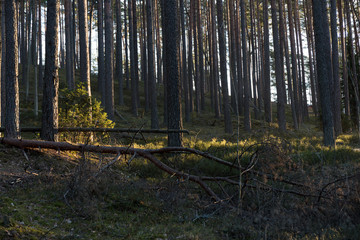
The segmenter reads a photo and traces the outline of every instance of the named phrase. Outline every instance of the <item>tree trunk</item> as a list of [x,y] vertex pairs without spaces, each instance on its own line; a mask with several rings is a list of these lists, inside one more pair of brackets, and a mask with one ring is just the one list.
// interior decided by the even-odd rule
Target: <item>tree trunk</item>
[[311,13],[310,10],[312,10],[308,7],[308,0],[304,2],[304,7],[306,11],[305,17],[305,23],[307,31],[307,37],[308,53],[309,57],[310,83],[311,87],[312,107],[313,111],[316,117],[318,115],[318,111],[316,93],[317,93],[316,88],[315,80],[314,67],[313,65],[314,61],[312,51],[313,34],[312,21]]
[[153,26],[152,21],[153,23],[152,10],[152,1],[150,0],[146,0],[146,4],[147,28],[147,34],[148,56],[148,75],[149,89],[150,97],[151,119],[151,128],[154,129],[158,129],[159,127],[158,115],[157,104],[157,95],[156,86],[155,71],[154,73],[155,68],[154,64],[153,37]]
[[223,100],[224,112],[225,132],[228,133],[232,134],[233,131],[232,126],[230,108],[227,79],[226,56],[226,47],[225,36],[224,29],[225,31],[223,16],[223,5],[222,0],[217,0],[217,9],[218,31],[219,46],[220,62],[221,80],[222,88]]
[[65,25],[68,26],[65,30],[66,44],[66,73],[67,85],[70,90],[71,90],[75,89],[74,64],[74,60],[72,42],[72,36],[71,21],[72,23],[71,5],[70,0],[65,0]]
[[[193,7],[190,7],[189,22],[188,41],[188,46],[189,44],[188,51],[188,77],[189,91],[190,111],[191,113],[193,110],[193,104],[194,106],[193,97],[193,40],[192,36],[193,30]],[[194,0],[190,0],[191,5],[193,1]]]
[[332,77],[331,59],[330,46],[330,39],[329,26],[327,17],[326,0],[312,1],[314,22],[315,41],[315,45],[317,64],[317,71],[320,89],[321,106],[324,137],[324,145],[328,146],[332,146],[335,144],[334,137],[334,133],[333,118],[331,108],[331,99],[329,85],[331,81]]
[[119,105],[124,105],[123,82],[123,69],[122,48],[122,37],[121,8],[121,4],[120,0],[116,0],[115,10],[116,12],[116,77],[119,84]]
[[[168,129],[180,129],[181,127],[180,107],[179,84],[178,56],[177,46],[178,44],[177,17],[177,13],[176,0],[167,0],[163,6],[164,32],[164,44],[166,55],[166,62],[165,64],[166,76],[172,76],[166,80],[168,81],[167,87],[168,95],[167,93],[168,116]],[[168,133],[168,146],[181,146],[182,142],[180,133]]]
[[245,0],[241,0],[241,7],[240,5],[241,11],[241,21],[242,37],[243,59],[243,71],[244,93],[244,127],[246,131],[250,131],[251,129],[251,124],[250,103],[250,84],[248,72],[248,61],[246,37],[247,35],[246,30],[247,26],[246,21],[246,17]]
[[132,10],[133,6],[132,2],[135,0],[128,0],[129,23],[130,46],[130,62],[131,82],[131,96],[132,108],[132,112],[134,116],[137,116],[138,112],[137,107],[138,106],[137,101],[137,92],[136,83],[136,72],[137,70],[135,62],[136,61],[135,56],[136,54],[137,56],[137,51],[135,50],[137,46],[136,42],[134,38],[134,24],[133,20],[134,16],[134,11]]
[[288,16],[290,35],[291,55],[292,78],[293,82],[293,92],[295,109],[297,117],[297,121],[300,126],[300,122],[301,124],[300,117],[299,96],[299,87],[297,69],[297,58],[296,53],[295,38],[293,17],[292,12],[293,12],[292,7],[293,1],[291,0],[287,0],[288,10]]
[[268,0],[265,0],[264,3],[264,102],[265,118],[266,122],[271,123],[272,121],[272,115],[271,96],[271,89],[270,84],[271,86],[270,77],[270,54],[269,37],[268,8]]
[[279,38],[278,22],[277,17],[277,13],[276,0],[271,0],[272,23],[273,35],[274,48],[275,60],[275,73],[276,77],[277,99],[277,114],[279,129],[282,131],[286,131],[285,108],[286,99],[285,90],[283,87],[283,75],[281,66],[283,65],[283,62],[281,58]]
[[89,97],[91,97],[90,76],[89,62],[88,33],[87,12],[87,0],[79,0],[78,3],[78,16],[79,24],[80,56],[80,81],[84,83],[85,88]]
[[5,11],[6,33],[6,76],[5,80],[6,90],[6,101],[5,124],[5,137],[18,138],[19,136],[19,96],[18,73],[18,55],[17,26],[16,0],[5,0]]
[[220,113],[219,92],[219,80],[218,57],[216,32],[216,28],[215,1],[211,0],[211,23],[212,21],[211,28],[212,56],[213,62],[212,60],[213,75],[213,79],[214,99],[214,106],[215,118],[220,118]]
[[[1,97],[1,107],[1,121],[0,125],[5,127],[6,99],[6,63],[5,61],[1,61]],[[6,28],[5,21],[5,0],[1,6],[3,14],[2,13],[1,20],[1,38],[2,46],[1,59],[6,59],[6,33],[5,26]]]
[[53,141],[57,141],[57,133],[56,129],[58,128],[58,89],[59,85],[58,72],[58,38],[59,16],[59,8],[60,8],[58,0],[48,0],[47,4],[47,18],[46,41],[46,56],[44,78],[43,96],[42,115],[42,123],[41,138],[44,140]]
[[[290,62],[289,49],[288,42],[287,31],[283,31],[284,36],[284,42],[283,40],[284,47],[285,57],[287,73],[288,87],[288,91],[290,99],[291,105],[291,109],[293,122],[294,128],[297,130],[299,128],[295,104],[294,100],[294,96],[292,84],[292,79]],[[283,26],[280,27],[285,29],[286,23],[286,18],[285,16],[281,17],[284,19]],[[279,0],[281,1],[283,0]]]
[[184,0],[180,0],[180,11],[181,11],[180,15],[181,21],[182,41],[182,80],[184,92],[185,110],[185,120],[186,122],[190,122],[190,111],[189,92],[189,88],[187,70],[187,65],[186,58],[187,60],[186,49],[186,42],[185,23],[185,19],[184,15],[185,9],[184,4]]
[[125,31],[124,29],[125,35],[125,50],[124,48],[125,54],[125,71],[126,85],[126,89],[129,89],[129,78],[130,80],[129,71],[129,66],[128,45],[128,26],[126,17],[128,14],[126,13],[128,13],[126,5],[126,0],[124,2],[124,25]]
[[[2,17],[3,15],[3,0],[0,0],[0,18],[1,22],[0,27],[1,27],[0,32],[0,69],[3,64],[2,61],[3,58],[2,57],[3,41],[3,27],[2,23],[3,19]],[[3,77],[2,79],[2,74],[0,71],[0,126],[2,126],[1,119],[3,114],[2,111],[1,107],[2,103],[2,98],[1,100],[2,91],[1,93],[2,87],[2,81],[4,81]]]
[[113,25],[112,4],[112,0],[105,0],[104,4],[105,8],[105,61],[105,65],[107,69],[105,73],[105,110],[107,113],[109,119],[114,119],[114,93],[113,70]]
[[342,67],[343,71],[344,91],[344,99],[345,115],[350,118],[350,103],[349,90],[348,77],[347,60],[346,45],[346,41],[344,35],[344,24],[342,6],[342,0],[338,0],[338,9],[339,13],[340,31],[341,45],[342,55]]
[[351,65],[351,70],[353,70],[349,72],[349,77],[351,81],[354,88],[355,93],[356,107],[356,116],[359,134],[359,138],[360,136],[360,99],[358,82],[356,65],[355,52],[353,38],[353,31],[351,21],[350,11],[349,6],[350,2],[349,0],[345,0],[345,3],[344,1],[346,15],[348,28],[348,42]]
[[339,74],[339,63],[338,44],[337,27],[336,4],[336,0],[331,0],[331,27],[332,49],[332,59],[333,81],[333,88],[331,91],[333,105],[334,127],[335,131],[335,135],[338,136],[342,133],[341,114],[341,94]]
[[197,26],[198,50],[199,56],[198,54],[198,59],[199,67],[198,65],[199,73],[199,83],[200,103],[200,107],[201,111],[205,111],[205,82],[204,67],[203,38],[203,33],[201,19],[202,19],[201,6],[201,0],[197,0]]
[[98,0],[98,88],[101,94],[101,101],[103,106],[105,106],[106,101],[105,96],[106,96],[105,89],[105,69],[104,48],[104,39],[103,18],[103,0]]

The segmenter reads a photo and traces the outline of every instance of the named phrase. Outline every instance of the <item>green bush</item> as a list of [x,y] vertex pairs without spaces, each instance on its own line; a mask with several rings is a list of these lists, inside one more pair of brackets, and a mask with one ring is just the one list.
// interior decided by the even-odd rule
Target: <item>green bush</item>
[[[86,89],[84,84],[78,84],[76,89],[72,91],[67,89],[61,90],[61,97],[59,111],[59,127],[71,127],[94,128],[114,128],[115,123],[107,118],[107,114],[101,106],[101,102],[92,97],[88,97]],[[83,142],[90,138],[94,136],[90,133],[63,133],[59,136],[64,140],[80,141]],[[103,138],[109,136],[106,134],[96,134],[97,137],[101,137]]]

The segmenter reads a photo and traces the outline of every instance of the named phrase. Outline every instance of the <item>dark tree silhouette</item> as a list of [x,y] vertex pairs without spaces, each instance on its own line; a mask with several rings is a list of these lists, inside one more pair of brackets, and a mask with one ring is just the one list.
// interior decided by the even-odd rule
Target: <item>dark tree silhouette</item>
[[313,8],[314,25],[315,39],[315,45],[317,64],[317,72],[319,83],[319,89],[321,102],[322,120],[323,124],[324,140],[324,145],[331,146],[335,144],[334,137],[334,131],[333,118],[331,106],[331,101],[330,90],[329,86],[332,80],[331,54],[330,47],[330,40],[329,25],[327,15],[326,0],[313,0],[312,4]]
[[58,89],[59,85],[58,72],[58,38],[59,16],[59,0],[48,0],[47,5],[47,17],[46,40],[46,55],[44,77],[43,97],[42,114],[42,119],[41,138],[44,140],[57,141],[58,115]]
[[[177,48],[178,43],[177,18],[177,9],[176,0],[167,0],[163,10],[164,30],[163,36],[164,40],[164,44],[166,56],[165,69],[168,83],[167,88],[168,93],[167,95],[168,125],[168,129],[180,129],[181,127],[180,102],[179,85],[178,53]],[[182,142],[180,133],[168,133],[168,146],[181,146]]]

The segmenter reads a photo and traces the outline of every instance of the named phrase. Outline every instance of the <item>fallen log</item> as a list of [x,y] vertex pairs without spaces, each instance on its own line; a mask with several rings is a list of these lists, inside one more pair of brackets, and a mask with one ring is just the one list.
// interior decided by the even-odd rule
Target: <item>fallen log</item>
[[[135,148],[123,147],[97,146],[93,145],[77,144],[72,144],[65,142],[55,142],[47,141],[29,140],[9,138],[0,138],[0,143],[16,147],[23,149],[30,148],[40,148],[67,151],[91,152],[98,153],[123,154],[129,154],[133,155],[135,154],[141,157],[145,158],[149,160],[156,166],[162,170],[173,176],[175,176],[184,180],[189,180],[197,183],[204,189],[206,193],[210,195],[216,202],[220,202],[222,200],[215,193],[204,181],[205,180],[214,179],[210,177],[205,177],[184,173],[170,167],[162,162],[151,153],[156,153],[156,150],[139,149]],[[166,152],[165,147],[161,151],[162,153]],[[174,150],[178,151],[182,148],[175,148]],[[170,147],[168,152],[173,152]],[[186,151],[186,147],[182,150]]]
[[[187,130],[182,130],[170,129],[166,130],[158,129],[137,129],[115,128],[89,128],[69,127],[65,127],[61,128],[58,128],[57,131],[60,132],[90,132],[111,133],[155,133],[159,134],[178,133],[184,133],[189,134],[191,133]],[[20,132],[40,132],[42,128],[36,127],[24,127],[20,129]],[[0,132],[4,132],[5,128],[1,127],[3,128],[0,128]]]
[[[199,184],[203,190],[217,202],[221,202],[223,200],[204,182],[224,182],[229,184],[238,186],[239,188],[248,187],[257,187],[232,179],[240,176],[227,176],[223,177],[201,176],[185,173],[169,166],[164,163],[155,156],[155,154],[178,153],[184,153],[195,154],[216,162],[222,165],[238,170],[240,175],[241,174],[248,171],[261,176],[266,176],[275,181],[276,179],[270,174],[263,173],[243,168],[236,164],[224,160],[205,152],[200,151],[195,149],[179,147],[168,147],[157,149],[143,149],[126,147],[106,146],[102,146],[82,144],[73,144],[65,142],[55,142],[47,141],[29,140],[9,138],[0,138],[0,143],[3,144],[13,146],[22,149],[52,149],[60,151],[74,151],[83,152],[104,153],[120,155],[124,155],[124,154],[141,157],[146,159],[153,163],[155,166],[171,175],[183,180],[188,180]],[[317,197],[321,198],[321,192],[320,196],[298,192],[291,190],[278,189],[264,183],[260,182],[261,187],[264,187],[273,191],[298,195],[306,197]],[[276,181],[302,188],[305,186],[304,185],[280,179]],[[259,182],[255,178],[255,182]]]

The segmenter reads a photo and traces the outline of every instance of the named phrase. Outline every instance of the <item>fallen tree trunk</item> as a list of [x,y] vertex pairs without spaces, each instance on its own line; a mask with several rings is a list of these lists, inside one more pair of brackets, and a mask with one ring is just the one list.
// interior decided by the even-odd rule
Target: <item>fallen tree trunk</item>
[[[28,148],[40,148],[67,151],[91,152],[98,153],[123,154],[127,154],[136,155],[140,156],[149,160],[157,167],[171,175],[185,180],[189,180],[198,183],[216,202],[220,202],[221,200],[203,180],[214,179],[210,177],[205,177],[193,175],[181,172],[165,164],[156,158],[152,153],[160,153],[156,150],[150,150],[133,148],[125,147],[120,147],[100,146],[80,144],[77,145],[64,142],[39,141],[35,140],[28,140],[9,138],[0,138],[0,143],[16,147],[23,149]],[[166,151],[166,147],[159,151],[163,153],[167,152],[182,151],[187,151],[187,148],[169,148],[169,151]],[[207,153],[202,153],[205,155]]]
[[[152,162],[157,167],[172,176],[176,176],[182,180],[188,180],[199,184],[205,191],[209,195],[217,202],[221,202],[223,200],[204,182],[224,182],[241,188],[246,187],[254,188],[256,187],[234,179],[238,179],[240,175],[250,172],[258,176],[265,176],[269,179],[303,189],[308,187],[305,185],[301,184],[286,180],[287,179],[276,178],[270,174],[260,172],[252,170],[252,166],[249,168],[242,168],[236,163],[232,163],[219,158],[208,153],[200,151],[195,149],[179,147],[168,147],[157,149],[144,149],[125,147],[105,146],[101,146],[81,144],[73,144],[65,142],[55,142],[47,141],[29,140],[9,138],[0,138],[0,143],[24,149],[52,149],[60,151],[74,151],[83,152],[104,153],[122,155],[133,155],[132,159],[136,156],[144,158]],[[216,177],[212,176],[202,176],[194,175],[182,172],[167,165],[158,159],[154,154],[165,154],[167,153],[186,153],[198,155],[233,169],[238,170],[239,175],[235,176]],[[264,188],[277,192],[288,193],[308,197],[319,197],[325,198],[320,195],[306,194],[292,190],[278,189],[264,183],[262,183],[261,189]],[[259,182],[255,178],[255,182]]]
[[[63,128],[58,128],[57,131],[60,132],[90,132],[111,133],[123,133],[121,132],[130,133],[156,133],[160,134],[177,133],[183,133],[190,134],[188,130],[182,130],[170,129],[166,130],[156,129],[136,129],[116,128],[85,128],[69,127],[65,127]],[[40,132],[42,128],[34,127],[24,127],[19,130],[22,132]],[[6,128],[0,128],[0,132],[4,132]]]

